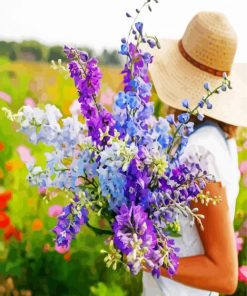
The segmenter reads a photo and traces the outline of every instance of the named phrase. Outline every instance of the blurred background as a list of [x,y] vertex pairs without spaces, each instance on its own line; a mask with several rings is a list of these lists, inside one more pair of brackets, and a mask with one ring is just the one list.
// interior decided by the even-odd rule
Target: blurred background
[[[87,0],[52,0],[0,0],[0,108],[7,107],[16,112],[23,104],[34,106],[42,106],[48,102],[57,105],[66,117],[79,110],[76,101],[77,96],[71,80],[65,78],[64,74],[51,68],[51,60],[65,59],[63,52],[63,44],[78,46],[97,56],[102,67],[103,77],[102,90],[98,99],[110,108],[115,94],[121,87],[121,68],[122,62],[117,53],[121,37],[127,34],[130,22],[125,16],[126,11],[131,13],[142,4],[143,0]],[[56,212],[63,203],[63,197],[59,194],[50,203],[45,202],[43,192],[29,186],[26,180],[26,162],[35,159],[42,163],[44,159],[43,153],[48,147],[30,145],[23,135],[15,132],[15,126],[5,118],[4,114],[0,110],[0,295],[31,295],[40,296],[53,295],[72,296],[87,295],[114,296],[141,295],[141,276],[133,277],[123,271],[115,272],[106,269],[100,252],[105,242],[85,227],[82,234],[72,245],[72,249],[63,255],[53,248],[53,235],[50,230],[56,223]],[[220,11],[226,14],[237,31],[239,38],[239,46],[235,62],[247,63],[247,45],[246,32],[247,22],[245,4],[242,0],[229,1],[209,0],[205,1],[193,0],[182,1],[176,0],[170,1],[160,0],[158,6],[153,6],[153,12],[143,14],[147,31],[160,37],[180,38],[188,22],[195,13],[202,10]],[[241,175],[241,188],[237,203],[234,225],[236,233],[236,244],[239,254],[239,285],[235,295],[247,296],[247,129],[240,129],[238,134],[239,164]],[[156,115],[165,115],[165,111],[154,90],[154,96]],[[241,73],[247,84],[247,73]]]

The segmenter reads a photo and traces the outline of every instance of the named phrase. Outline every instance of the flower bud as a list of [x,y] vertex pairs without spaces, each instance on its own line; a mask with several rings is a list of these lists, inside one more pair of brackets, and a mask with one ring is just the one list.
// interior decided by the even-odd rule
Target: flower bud
[[208,91],[210,91],[210,86],[209,82],[205,82],[204,85],[204,89]]

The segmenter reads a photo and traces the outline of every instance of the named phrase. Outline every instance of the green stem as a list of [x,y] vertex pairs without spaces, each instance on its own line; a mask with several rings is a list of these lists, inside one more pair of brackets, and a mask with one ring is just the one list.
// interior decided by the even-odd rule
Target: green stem
[[134,25],[143,8],[150,3],[150,1],[146,1],[139,10],[139,14],[138,12],[137,14],[133,20],[132,24],[129,31],[127,40],[127,44],[129,44],[129,39],[132,31],[134,27]]
[[89,180],[86,173],[85,174],[85,170],[84,172],[85,176],[80,176],[81,178],[85,180],[88,184],[93,186],[93,187],[97,189],[98,188],[94,181],[94,180],[93,178],[91,182],[90,178]]
[[[185,124],[183,123],[181,123],[176,130],[171,143],[167,151],[168,155],[169,155],[174,145],[174,143],[178,134],[181,129]],[[222,85],[222,83],[220,86],[216,87],[213,91],[208,93],[207,96],[202,99],[202,100],[204,103],[205,104],[208,98],[212,96],[213,94],[217,93],[220,88],[221,90]],[[190,116],[194,114],[199,108],[199,105],[197,105],[189,112],[188,112]]]
[[95,234],[100,235],[113,235],[113,231],[112,230],[102,229],[95,227],[90,224],[88,223],[90,222],[87,222],[87,226],[92,230],[93,230]]

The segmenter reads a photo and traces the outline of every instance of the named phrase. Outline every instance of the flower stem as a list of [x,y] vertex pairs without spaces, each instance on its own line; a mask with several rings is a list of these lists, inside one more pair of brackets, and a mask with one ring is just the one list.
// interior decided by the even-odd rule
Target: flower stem
[[127,42],[128,45],[129,43],[129,39],[132,31],[134,27],[134,25],[142,10],[145,6],[149,4],[150,1],[146,1],[139,10],[139,11],[133,20],[133,21],[130,28],[128,35]]
[[95,234],[100,235],[113,235],[113,231],[112,230],[102,229],[92,226],[89,222],[87,222],[87,226],[92,230],[93,230]]
[[[174,143],[178,134],[181,129],[185,124],[186,123],[181,123],[177,128],[174,134],[173,138],[169,147],[167,151],[167,153],[169,156],[174,145]],[[202,100],[205,104],[207,100],[207,99],[220,90],[222,86],[222,83],[221,85],[217,87],[212,91],[209,92],[206,97],[202,98]],[[197,105],[193,108],[193,109],[188,112],[190,116],[194,114],[199,108],[201,106]]]

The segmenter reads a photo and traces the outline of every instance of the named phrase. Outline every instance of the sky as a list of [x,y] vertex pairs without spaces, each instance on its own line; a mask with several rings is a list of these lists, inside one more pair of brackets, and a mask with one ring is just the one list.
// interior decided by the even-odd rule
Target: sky
[[[98,51],[104,48],[114,49],[118,48],[121,37],[126,35],[131,21],[124,16],[126,11],[133,13],[135,9],[141,6],[144,0],[0,0],[0,39],[9,40],[14,40],[35,39],[49,45],[58,44],[63,44],[87,46],[91,47]],[[141,19],[145,20],[145,24],[146,30],[152,35],[165,38],[180,38],[185,30],[187,24],[196,13],[203,10],[216,11],[223,12],[229,19],[238,34],[238,49],[236,57],[236,62],[247,62],[247,43],[246,30],[247,26],[246,5],[246,0],[159,0],[159,4],[153,4],[153,13],[147,12],[143,14]]]

